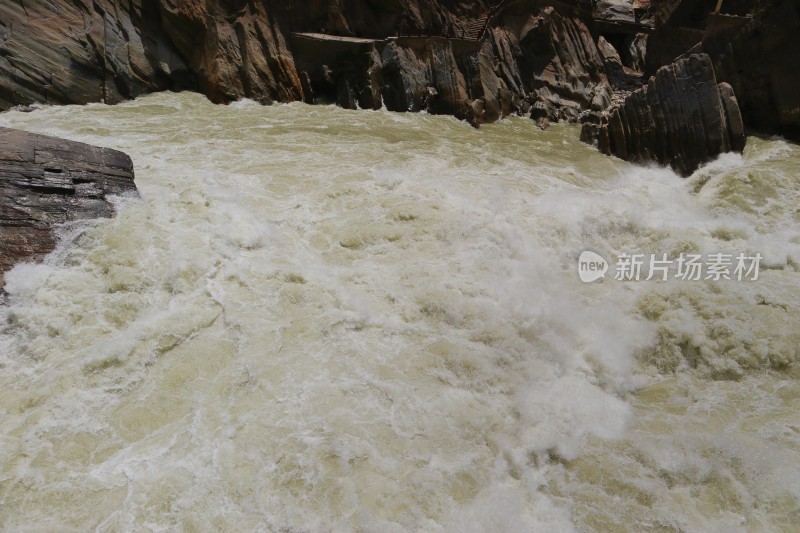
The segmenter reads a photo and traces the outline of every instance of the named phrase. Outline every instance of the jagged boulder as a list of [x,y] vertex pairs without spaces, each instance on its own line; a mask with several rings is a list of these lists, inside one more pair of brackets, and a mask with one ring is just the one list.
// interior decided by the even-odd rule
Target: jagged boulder
[[638,163],[653,162],[670,166],[685,177],[721,153],[733,151],[742,152],[746,141],[743,123],[736,99],[730,85],[717,83],[711,59],[705,54],[697,54],[685,58],[658,70],[645,86],[629,95],[621,104],[611,107],[596,121],[588,121],[584,124],[581,137],[585,142],[595,142],[603,153]]
[[631,91],[637,89],[642,86],[642,73],[625,65],[618,52],[611,43],[606,40],[603,36],[599,36],[597,44],[598,50],[602,58],[604,67],[610,84],[617,91]]
[[390,111],[414,111],[425,110],[434,114],[449,114],[475,123],[475,118],[471,106],[466,81],[456,59],[452,42],[443,38],[404,38],[390,41],[383,53],[383,100]]
[[53,249],[56,243],[54,230],[58,225],[75,220],[112,216],[115,211],[107,196],[135,193],[133,164],[129,156],[119,151],[12,129],[0,128],[0,288],[3,283],[3,273],[18,262],[39,260]]

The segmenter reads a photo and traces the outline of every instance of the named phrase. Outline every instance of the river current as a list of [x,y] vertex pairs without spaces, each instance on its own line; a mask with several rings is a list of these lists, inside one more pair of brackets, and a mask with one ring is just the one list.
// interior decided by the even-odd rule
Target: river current
[[[800,147],[781,140],[750,137],[744,155],[727,154],[683,180],[667,169],[638,167],[602,155],[578,140],[578,128],[558,124],[543,132],[528,119],[508,119],[476,130],[454,118],[294,104],[264,107],[249,101],[217,107],[198,95],[162,93],[119,105],[49,107],[0,114],[0,125],[116,148],[132,156],[141,198],[117,198],[118,217],[63,227],[60,246],[41,264],[21,264],[6,275],[8,295],[0,313],[0,529],[10,531],[259,531],[308,532],[795,531],[800,517]],[[615,262],[623,254],[761,255],[758,279],[681,279],[674,270],[664,279],[615,279]],[[583,283],[578,258],[588,249],[609,261],[606,278]]]

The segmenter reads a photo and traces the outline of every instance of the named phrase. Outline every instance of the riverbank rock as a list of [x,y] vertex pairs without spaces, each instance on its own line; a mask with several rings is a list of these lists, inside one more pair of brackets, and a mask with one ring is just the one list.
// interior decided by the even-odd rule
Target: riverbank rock
[[767,133],[778,133],[796,141],[800,141],[800,39],[800,4],[793,0],[776,0],[760,10],[755,10],[750,20],[720,16],[714,17],[714,24],[709,24],[703,43],[704,50],[712,56],[718,78],[729,83],[736,92],[746,125],[755,130]]
[[716,0],[661,0],[667,9],[662,21],[648,39],[646,65],[649,73],[683,55],[692,52],[703,52],[710,55],[718,80],[729,83],[736,93],[745,125],[750,129],[764,133],[778,133],[796,141],[800,141],[800,69],[800,4],[795,0],[726,0],[720,4],[718,13]]
[[0,110],[35,103],[63,104],[114,103],[158,90],[194,90],[221,104],[247,97],[263,103],[301,100],[311,103],[336,103],[344,107],[417,111],[454,115],[476,124],[491,122],[508,113],[531,113],[535,119],[575,120],[582,110],[607,106],[611,90],[590,28],[592,13],[579,3],[521,0],[514,2],[454,2],[442,0],[354,0],[347,2],[266,2],[259,0],[152,0],[122,4],[106,0],[10,0],[0,3]]
[[65,104],[114,103],[150,92],[168,90],[192,90],[201,92],[218,104],[246,97],[262,102],[299,100],[302,96],[302,88],[280,24],[267,9],[265,3],[256,1],[194,0],[186,2],[163,0],[123,3],[107,0],[7,0],[0,3],[0,110],[33,103]]
[[55,229],[61,224],[76,220],[112,216],[115,210],[108,199],[108,195],[135,194],[134,171],[130,157],[119,151],[12,129],[0,128],[0,288],[3,284],[3,273],[19,262],[39,260],[52,251],[56,243]]
[[581,137],[584,141],[595,142],[603,153],[638,163],[654,162],[670,166],[685,177],[721,153],[733,151],[742,152],[746,141],[741,115],[732,89],[727,83],[717,84],[711,59],[705,54],[696,54],[677,61],[658,70],[645,86],[629,95],[621,104],[613,106],[595,121],[588,121],[584,124]]

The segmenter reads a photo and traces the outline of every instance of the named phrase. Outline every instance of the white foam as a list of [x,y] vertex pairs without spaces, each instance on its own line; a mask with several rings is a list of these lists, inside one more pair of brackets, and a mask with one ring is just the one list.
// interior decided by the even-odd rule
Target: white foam
[[[762,394],[759,410],[773,417],[754,434],[743,421],[756,414],[735,387],[718,387],[718,379],[754,380],[764,389],[785,379],[797,359],[797,287],[791,258],[800,259],[791,162],[797,149],[781,141],[754,141],[744,156],[724,156],[683,181],[667,169],[631,167],[576,142],[576,129],[558,125],[543,133],[530,121],[507,120],[478,131],[450,117],[354,111],[294,104],[262,107],[248,101],[215,107],[199,95],[164,93],[117,106],[55,107],[0,115],[0,123],[121,149],[132,155],[143,200],[120,200],[116,219],[71,227],[62,246],[41,265],[20,265],[6,275],[9,302],[1,335],[2,477],[12,480],[5,497],[8,527],[48,528],[59,522],[81,530],[205,528],[240,530],[542,531],[642,526],[642,516],[693,531],[721,524],[713,496],[688,501],[659,482],[661,474],[686,480],[686,490],[740,494],[723,519],[745,516],[745,524],[779,524],[781,504],[798,493],[790,475],[765,478],[755,472],[769,464],[755,455],[767,437],[787,461],[795,457],[791,432],[779,429],[790,406]],[[618,253],[760,251],[772,266],[757,283],[579,281],[575,261],[587,248],[609,258]],[[734,402],[743,422],[725,427],[734,437],[687,438],[715,412],[714,398]],[[657,420],[692,394],[695,407],[660,427]],[[685,384],[665,386],[673,372],[692,378]],[[659,500],[645,510],[635,502]],[[609,516],[590,516],[599,505]]]

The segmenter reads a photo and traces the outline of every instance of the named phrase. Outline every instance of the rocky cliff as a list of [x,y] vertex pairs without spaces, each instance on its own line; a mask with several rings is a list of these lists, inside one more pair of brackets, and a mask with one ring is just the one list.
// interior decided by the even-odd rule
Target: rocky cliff
[[51,251],[57,242],[54,231],[58,225],[75,220],[110,216],[115,212],[107,196],[135,192],[133,165],[130,158],[123,152],[5,128],[0,128],[0,289],[3,285],[3,273],[18,262],[38,260]]
[[717,0],[697,0],[690,2],[685,0],[676,4],[671,12],[649,37],[647,56],[647,69],[650,73],[689,52],[706,52],[712,60],[718,80],[729,83],[736,93],[746,127],[763,133],[778,133],[795,140],[800,140],[800,68],[800,4],[795,0],[725,0],[718,6]]
[[579,17],[561,14],[550,6],[541,8],[509,10],[499,13],[482,40],[473,40],[435,36],[403,36],[380,40],[356,39],[340,40],[326,36],[296,35],[293,40],[297,67],[306,83],[305,94],[313,101],[334,102],[344,107],[361,107],[378,108],[382,105],[393,111],[426,111],[437,114],[450,114],[477,124],[493,121],[508,113],[527,113],[537,119],[575,120],[584,109],[603,109],[610,101],[612,90],[604,70],[603,62],[589,29]]
[[61,104],[103,101],[113,103],[152,91],[190,89],[202,92],[215,102],[224,102],[247,96],[263,102],[299,99],[302,95],[299,79],[281,27],[271,14],[268,2],[197,0],[136,0],[121,2],[110,0],[6,0],[0,4],[0,109],[35,102]]
[[544,125],[552,120],[577,120],[586,111],[598,112],[644,84],[643,68],[652,73],[690,51],[709,54],[718,80],[730,83],[741,104],[745,125],[768,133],[777,132],[797,138],[800,122],[798,83],[800,55],[798,6],[794,0],[725,0],[718,14],[716,0],[342,0],[18,0],[0,2],[0,109],[37,102],[58,104],[103,101],[112,103],[156,90],[195,90],[220,103],[247,97],[262,102],[302,100],[311,103],[335,103],[342,106],[451,114],[477,125],[513,113],[527,115]]

